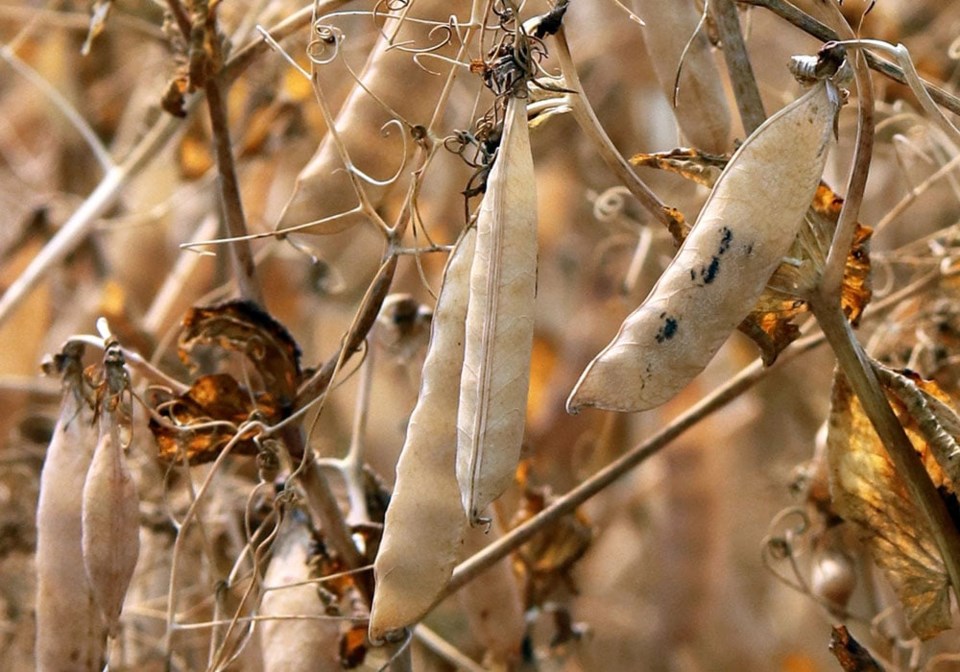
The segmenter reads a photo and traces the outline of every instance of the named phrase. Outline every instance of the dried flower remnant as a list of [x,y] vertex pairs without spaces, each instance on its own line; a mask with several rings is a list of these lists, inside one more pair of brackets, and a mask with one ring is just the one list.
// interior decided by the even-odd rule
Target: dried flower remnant
[[882,668],[873,657],[849,632],[846,626],[841,625],[832,627],[831,638],[829,648],[836,658],[844,672],[884,672]]
[[[559,588],[565,587],[572,593],[577,593],[571,574],[578,561],[589,551],[595,533],[585,514],[578,510],[547,527],[514,552],[514,567],[516,574],[525,581],[525,604],[527,609],[543,606]],[[518,480],[523,487],[524,493],[521,505],[511,521],[511,528],[515,528],[538,514],[557,499],[546,486],[534,486],[529,483],[530,463],[524,461],[518,470]]]

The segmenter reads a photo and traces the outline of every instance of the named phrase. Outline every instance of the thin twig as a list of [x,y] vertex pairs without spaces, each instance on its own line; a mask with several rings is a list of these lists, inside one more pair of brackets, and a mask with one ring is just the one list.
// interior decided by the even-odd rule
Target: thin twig
[[423,624],[418,624],[413,630],[413,637],[425,647],[449,664],[464,672],[484,672],[485,668],[471,659],[449,642],[434,631]]
[[736,101],[745,133],[749,135],[765,121],[766,116],[741,31],[737,10],[734,0],[711,0],[710,3],[721,41],[723,54],[731,80]]
[[[345,521],[337,499],[330,487],[328,480],[320,471],[321,467],[312,459],[300,473],[301,484],[307,500],[307,506],[310,512],[316,515],[325,540],[338,555],[340,560],[350,569],[359,569],[365,564],[351,536],[351,532]],[[364,582],[358,583],[367,597],[371,595],[370,591],[363,588]]]
[[[166,114],[160,116],[123,161],[107,172],[94,190],[20,275],[13,281],[0,299],[0,324],[3,324],[45,275],[84,241],[100,217],[115,204],[121,192],[128,182],[153,160],[181,127],[181,120]],[[255,46],[244,50],[228,63],[222,71],[224,79],[231,81],[240,75],[253,61],[253,57],[268,49],[261,40],[254,45],[264,45],[259,49]],[[301,25],[289,19],[270,29],[271,34],[279,39]],[[186,107],[189,113],[199,101],[199,96],[189,96]],[[325,7],[333,6],[334,2],[320,3]],[[299,20],[303,17],[298,13],[295,17]]]
[[[196,273],[198,264],[206,257],[190,251],[182,251],[171,271],[166,276],[162,285],[155,295],[151,304],[141,321],[141,327],[145,333],[158,334],[166,326],[177,303],[183,299],[185,283]],[[193,242],[203,241],[214,237],[219,226],[217,218],[211,214],[204,218],[194,233]]]
[[59,110],[85,141],[103,170],[107,172],[114,167],[114,162],[110,154],[96,133],[75,107],[46,79],[24,61],[9,47],[5,45],[0,48],[0,55],[14,70],[37,88],[43,95],[47,97],[55,108]]
[[299,388],[295,408],[299,409],[310,404],[328,388],[334,373],[339,367],[341,363],[358,351],[379,314],[383,301],[389,293],[396,269],[398,256],[388,253],[366,293],[350,331],[346,334],[338,351],[324,363],[322,367]]
[[[864,63],[861,52],[857,51],[852,61],[858,94],[858,125],[852,165],[844,201],[818,290],[824,303],[832,303],[839,309],[842,282],[850,249],[856,235],[859,210],[862,203],[871,161],[875,127],[874,120],[874,97],[871,77]],[[839,30],[852,37],[853,33],[837,7],[831,4]]]
[[227,116],[226,103],[219,79],[212,77],[206,82],[205,89],[208,109],[211,121],[212,134],[218,170],[218,183],[225,226],[228,236],[238,239],[228,245],[233,269],[241,296],[264,306],[262,291],[256,276],[256,268],[251,247],[249,241],[242,237],[247,234],[247,230],[234,159]]
[[565,31],[562,26],[554,36],[556,52],[566,86],[577,92],[571,99],[571,106],[576,121],[592,143],[599,155],[644,208],[669,229],[676,225],[675,218],[659,198],[636,174],[630,164],[617,149],[601,125],[584,92],[565,37]]
[[[113,206],[126,184],[158,155],[159,151],[173,136],[180,127],[180,120],[168,115],[162,115],[123,162],[108,171],[94,190],[53,237],[31,261],[25,270],[13,281],[0,299],[0,324],[4,323],[50,269],[77,248],[86,238],[100,217]],[[197,102],[195,96],[187,103],[191,107]]]
[[[814,37],[825,42],[839,39],[837,33],[784,0],[736,0],[742,4],[763,7]],[[868,67],[901,84],[908,85],[908,80],[901,68],[867,52],[866,56]],[[928,93],[939,104],[955,114],[960,115],[960,99],[941,88],[925,80],[921,80]]]
[[[235,52],[217,76],[224,82],[233,82],[259,56],[269,51],[271,47],[258,32],[257,38]],[[315,5],[311,4],[299,10],[267,30],[271,37],[278,42],[295,33],[310,23]],[[346,0],[325,0],[316,3],[317,13],[324,13],[345,4]]]
[[635,447],[562,496],[534,517],[518,526],[484,549],[459,565],[454,571],[450,583],[437,599],[435,605],[481,574],[492,565],[563,516],[573,513],[577,507],[604,490],[627,473],[657,453],[686,431],[742,394],[771,371],[823,342],[819,334],[798,341],[782,353],[774,365],[764,368],[761,361],[757,360],[684,413],[655,435]]

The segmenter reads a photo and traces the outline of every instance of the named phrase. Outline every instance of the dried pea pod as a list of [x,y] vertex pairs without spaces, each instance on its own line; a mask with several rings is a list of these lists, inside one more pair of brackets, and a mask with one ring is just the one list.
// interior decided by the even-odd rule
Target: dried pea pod
[[[670,2],[659,0],[634,0],[634,5],[646,25],[644,32],[644,43],[656,76],[673,109],[679,126],[688,142],[705,152],[722,153],[728,150],[730,137],[730,116],[722,78],[712,54],[710,45],[704,30],[700,29],[700,13],[692,0],[674,0]],[[676,104],[673,105],[676,87]]]
[[340,621],[329,616],[315,584],[309,583],[312,569],[308,563],[314,539],[298,511],[289,511],[281,522],[271,559],[263,580],[267,589],[261,601],[259,630],[264,672],[337,672],[342,669],[338,654],[338,644],[340,636]]
[[128,383],[121,352],[115,344],[107,348],[104,359],[106,395],[100,411],[100,437],[83,487],[82,500],[82,543],[84,567],[109,635],[117,636],[123,602],[135,568],[139,552],[139,501],[136,484],[126,463],[121,435],[121,397]]
[[809,92],[767,120],[741,146],[718,179],[691,232],[642,305],[625,319],[615,339],[587,366],[568,399],[567,410],[572,413],[586,406],[625,412],[648,410],[669,400],[703,370],[733,330],[753,308],[768,281],[796,237],[821,177],[840,102],[839,93],[832,82],[826,79],[816,84]]
[[383,640],[391,632],[410,625],[421,619],[448,582],[460,554],[466,521],[456,478],[457,418],[460,378],[463,366],[465,323],[469,290],[470,270],[476,242],[476,230],[471,228],[463,236],[448,261],[431,326],[431,336],[424,365],[419,396],[410,418],[405,441],[397,466],[396,483],[386,515],[383,537],[374,566],[376,585],[371,611],[369,630],[371,641]]
[[464,509],[472,526],[481,520],[480,512],[506,489],[513,479],[523,436],[533,338],[537,254],[536,227],[537,201],[525,99],[512,97],[507,103],[501,143],[478,214],[476,251],[471,274],[464,359],[458,419],[457,473]]
[[84,569],[81,538],[81,510],[84,479],[92,460],[98,437],[92,410],[84,397],[81,361],[83,346],[70,344],[54,360],[55,369],[63,373],[64,395],[55,429],[44,460],[37,513],[37,541],[36,560],[37,582],[36,618],[36,664],[38,670],[53,672],[69,670],[95,672],[102,669],[105,632]]

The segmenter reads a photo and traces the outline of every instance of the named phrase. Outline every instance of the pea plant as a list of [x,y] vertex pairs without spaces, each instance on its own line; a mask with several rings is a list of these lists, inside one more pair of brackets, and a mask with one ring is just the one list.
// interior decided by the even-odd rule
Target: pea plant
[[760,670],[927,671],[959,668],[960,472],[958,244],[958,6],[934,2],[787,0],[316,0],[306,7],[287,0],[98,0],[0,7],[5,75],[0,86],[0,189],[8,218],[0,244],[0,392],[2,396],[0,658],[15,670]]

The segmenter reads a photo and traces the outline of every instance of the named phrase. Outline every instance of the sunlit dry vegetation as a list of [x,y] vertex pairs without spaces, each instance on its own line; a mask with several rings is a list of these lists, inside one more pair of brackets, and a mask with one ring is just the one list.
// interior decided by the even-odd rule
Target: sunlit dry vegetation
[[9,670],[364,670],[937,671],[960,669],[956,600],[960,590],[960,300],[958,289],[960,3],[746,0],[317,0],[306,7],[287,0],[109,0],[0,4],[0,204],[0,662]]

